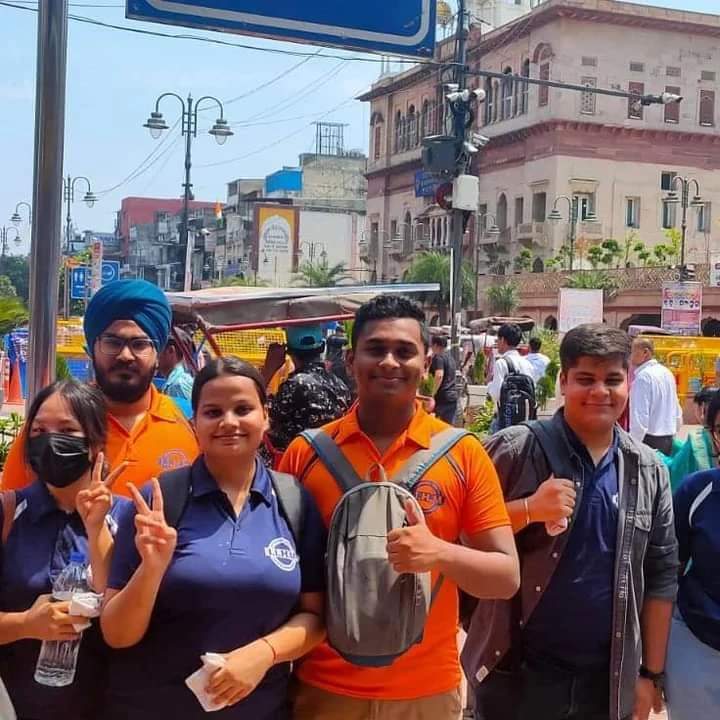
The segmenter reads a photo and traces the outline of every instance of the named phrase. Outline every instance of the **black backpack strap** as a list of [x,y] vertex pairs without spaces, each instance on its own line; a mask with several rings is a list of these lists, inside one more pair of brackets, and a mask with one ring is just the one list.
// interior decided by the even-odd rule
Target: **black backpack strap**
[[550,471],[557,477],[572,477],[572,467],[570,463],[569,454],[564,448],[565,442],[557,438],[557,433],[552,432],[552,422],[537,420],[524,423],[529,429],[534,436],[540,446],[549,466]]
[[509,375],[513,375],[518,374],[518,370],[512,360],[508,357],[503,356],[501,359],[504,360],[507,366]]
[[301,435],[311,446],[319,459],[325,466],[335,480],[343,494],[363,483],[363,481],[333,439],[321,429],[305,430]]
[[280,511],[287,523],[292,533],[296,547],[300,544],[302,538],[305,513],[305,497],[300,484],[293,475],[270,470],[270,475]]
[[159,482],[163,498],[165,520],[170,527],[177,528],[187,505],[191,492],[191,484],[192,466],[186,466],[162,474],[159,478]]
[[15,491],[7,491],[0,494],[0,500],[2,507],[3,514],[2,533],[1,537],[3,546],[7,542],[13,526],[15,518],[17,500]]

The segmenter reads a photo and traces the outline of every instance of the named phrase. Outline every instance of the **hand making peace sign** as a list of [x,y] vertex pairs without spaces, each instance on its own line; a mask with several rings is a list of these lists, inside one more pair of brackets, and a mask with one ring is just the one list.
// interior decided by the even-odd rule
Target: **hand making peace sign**
[[152,478],[152,507],[150,507],[135,486],[129,482],[128,487],[135,505],[137,513],[135,519],[136,532],[135,543],[143,565],[149,570],[163,574],[170,563],[176,546],[177,538],[176,530],[168,525],[165,519],[162,492],[157,478]]
[[100,451],[93,466],[89,487],[79,492],[76,498],[76,508],[84,524],[89,537],[100,532],[106,517],[112,506],[112,487],[115,481],[128,465],[125,461],[103,480],[102,475],[104,464],[104,454]]

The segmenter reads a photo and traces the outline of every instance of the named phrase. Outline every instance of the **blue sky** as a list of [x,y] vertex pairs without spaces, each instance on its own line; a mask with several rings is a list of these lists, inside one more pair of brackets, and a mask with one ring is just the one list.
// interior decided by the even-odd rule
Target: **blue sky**
[[[183,168],[183,144],[176,129],[160,146],[142,126],[160,93],[168,91],[199,97],[210,93],[225,102],[246,94],[242,99],[226,104],[226,118],[232,123],[245,123],[233,128],[236,133],[222,148],[205,132],[216,117],[215,110],[201,114],[200,132],[193,148],[193,180],[197,199],[225,200],[225,183],[238,177],[264,176],[284,165],[295,165],[299,153],[313,150],[315,119],[346,123],[346,147],[367,150],[368,106],[351,99],[378,78],[378,64],[314,57],[299,65],[303,58],[185,40],[150,37],[71,21],[69,33],[65,174],[88,176],[96,194],[120,184],[154,151],[149,168],[111,192],[101,194],[101,201],[91,210],[78,201],[73,207],[75,226],[111,232],[121,198],[128,195],[180,196]],[[2,116],[0,139],[0,224],[6,224],[18,201],[32,199],[36,14],[0,6],[0,19],[4,40],[0,49],[0,105]],[[272,49],[317,52],[313,47],[125,21],[122,0],[71,0],[71,13],[115,24],[170,33],[190,33]],[[717,11],[716,0],[664,0],[657,2],[641,3],[708,12]],[[161,108],[171,127],[179,116],[179,103],[166,99]],[[29,231],[23,227],[24,243],[10,252],[28,251]],[[358,55],[324,48],[321,52],[345,57]],[[36,3],[20,2],[28,8]]]

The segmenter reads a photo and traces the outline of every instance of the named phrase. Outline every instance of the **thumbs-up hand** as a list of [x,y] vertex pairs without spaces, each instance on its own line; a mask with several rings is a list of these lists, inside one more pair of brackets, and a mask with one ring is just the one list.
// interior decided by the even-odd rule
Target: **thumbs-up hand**
[[404,503],[408,526],[392,530],[388,533],[387,540],[388,559],[394,570],[399,573],[427,572],[435,568],[439,562],[442,546],[442,541],[433,535],[426,523],[425,517],[417,502],[408,498]]

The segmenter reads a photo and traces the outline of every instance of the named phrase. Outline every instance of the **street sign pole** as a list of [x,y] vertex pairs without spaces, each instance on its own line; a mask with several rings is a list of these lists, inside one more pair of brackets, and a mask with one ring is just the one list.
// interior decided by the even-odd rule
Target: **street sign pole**
[[[462,293],[463,285],[462,274],[463,252],[463,239],[465,223],[465,211],[454,207],[452,211],[451,240],[452,245],[451,264],[451,353],[459,370],[461,361],[460,338],[460,333],[462,310]],[[465,0],[458,0],[458,7],[456,47],[456,64],[454,81],[460,89],[464,89],[465,77],[466,51],[465,18]],[[460,146],[466,135],[465,112],[454,114],[454,134]],[[462,175],[466,169],[466,161],[459,161],[456,175]]]
[[30,259],[30,315],[28,357],[28,405],[42,388],[55,378],[55,359],[62,218],[63,147],[65,124],[65,101],[67,46],[68,0],[38,3],[37,59],[36,78],[34,173],[33,203],[34,217],[32,228]]

